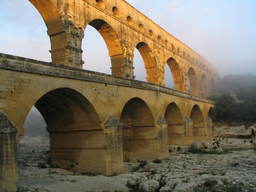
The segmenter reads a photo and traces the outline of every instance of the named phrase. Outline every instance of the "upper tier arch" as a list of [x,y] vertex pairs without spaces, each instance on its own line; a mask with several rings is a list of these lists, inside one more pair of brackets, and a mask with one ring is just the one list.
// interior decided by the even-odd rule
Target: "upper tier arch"
[[[114,0],[78,0],[74,1],[58,0],[29,0],[38,10],[41,14],[48,28],[48,33],[51,39],[51,45],[52,63],[60,65],[64,65],[78,68],[82,68],[83,63],[82,58],[82,50],[81,46],[84,35],[84,30],[87,24],[93,25],[103,36],[109,49],[109,53],[111,57],[113,70],[113,75],[124,78],[133,79],[134,75],[133,65],[134,49],[140,42],[146,43],[151,49],[150,56],[156,60],[153,62],[154,70],[150,70],[151,75],[148,75],[148,81],[159,85],[164,85],[164,66],[166,63],[166,57],[171,58],[175,58],[179,63],[181,71],[183,84],[182,87],[176,86],[177,90],[189,92],[186,86],[188,85],[189,74],[187,69],[193,68],[199,79],[199,74],[204,74],[209,79],[213,79],[215,83],[218,77],[216,69],[209,64],[206,60],[193,50],[170,34],[150,19],[123,0],[118,1]],[[193,94],[200,97],[200,90],[193,93]],[[211,90],[213,85],[211,84],[208,90]],[[149,70],[148,65],[145,66]]]

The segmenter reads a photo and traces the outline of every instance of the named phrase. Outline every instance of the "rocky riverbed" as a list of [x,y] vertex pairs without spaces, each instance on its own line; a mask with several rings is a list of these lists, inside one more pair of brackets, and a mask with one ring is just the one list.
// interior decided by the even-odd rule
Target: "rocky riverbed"
[[209,143],[196,143],[188,147],[170,146],[170,157],[164,160],[156,160],[152,162],[143,161],[136,163],[125,163],[125,173],[118,176],[107,177],[100,175],[96,176],[86,175],[75,175],[71,172],[62,169],[52,168],[48,165],[49,153],[49,139],[42,137],[27,137],[22,139],[18,151],[18,158],[20,178],[18,185],[19,187],[19,192],[114,192],[126,192],[130,191],[139,192],[218,192],[256,192],[256,153],[253,149],[252,140],[250,137],[252,127],[238,126],[234,127],[226,126],[216,127],[214,131],[215,138],[213,142]]
[[[47,164],[49,146],[46,143],[47,140],[36,138],[32,138],[39,142],[35,145],[31,146],[29,139],[20,145],[18,158],[20,171],[19,192],[112,192],[125,192],[129,191],[154,192],[205,192],[209,191],[216,192],[247,192],[256,192],[256,152],[251,149],[230,151],[216,149],[216,141],[211,144],[201,144],[193,145],[189,152],[185,152],[181,150],[172,151],[169,158],[164,160],[156,160],[152,162],[143,161],[136,163],[126,163],[125,166],[127,173],[117,176],[108,177],[100,175],[99,176],[77,175],[65,170],[59,169],[49,168]],[[233,137],[231,141],[220,140],[218,144],[232,143],[237,145],[237,143],[250,145],[250,139],[234,139]],[[205,150],[202,150],[202,145]]]

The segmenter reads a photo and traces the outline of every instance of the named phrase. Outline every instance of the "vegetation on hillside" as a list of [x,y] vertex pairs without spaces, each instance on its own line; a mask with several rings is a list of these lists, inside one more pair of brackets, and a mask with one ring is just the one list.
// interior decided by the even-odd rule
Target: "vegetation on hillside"
[[241,123],[250,124],[256,122],[256,75],[229,75],[221,79],[216,86],[215,95],[211,97],[216,103],[216,121],[228,122]]

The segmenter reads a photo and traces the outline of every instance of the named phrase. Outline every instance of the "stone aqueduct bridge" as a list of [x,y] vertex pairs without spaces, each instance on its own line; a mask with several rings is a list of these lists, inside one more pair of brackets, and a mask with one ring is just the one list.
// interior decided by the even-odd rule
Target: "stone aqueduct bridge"
[[[15,191],[16,168],[15,157],[16,138],[24,134],[24,122],[32,106],[36,107],[43,116],[47,124],[51,142],[51,160],[53,165],[83,173],[99,173],[108,175],[117,174],[123,172],[123,161],[131,161],[160,159],[168,157],[168,145],[188,145],[196,141],[209,141],[212,137],[212,120],[214,102],[202,98],[209,95],[214,82],[217,77],[216,71],[201,57],[188,47],[162,29],[123,0],[30,0],[41,14],[48,28],[51,44],[52,63],[48,63],[4,54],[0,54],[0,161],[0,191]],[[81,46],[84,28],[88,25],[95,27],[103,37],[107,45],[112,63],[112,75],[108,75],[82,70]],[[135,47],[139,50],[144,60],[148,82],[135,81],[133,73],[133,54]],[[175,90],[164,87],[165,65],[169,65],[174,78]]]

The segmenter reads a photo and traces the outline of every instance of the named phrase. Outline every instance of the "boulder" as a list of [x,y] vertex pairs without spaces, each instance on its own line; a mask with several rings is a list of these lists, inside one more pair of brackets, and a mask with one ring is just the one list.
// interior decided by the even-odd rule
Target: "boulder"
[[158,181],[154,180],[150,179],[152,180],[149,180],[145,181],[140,184],[139,189],[144,192],[155,192],[159,189],[159,185],[160,186]]

